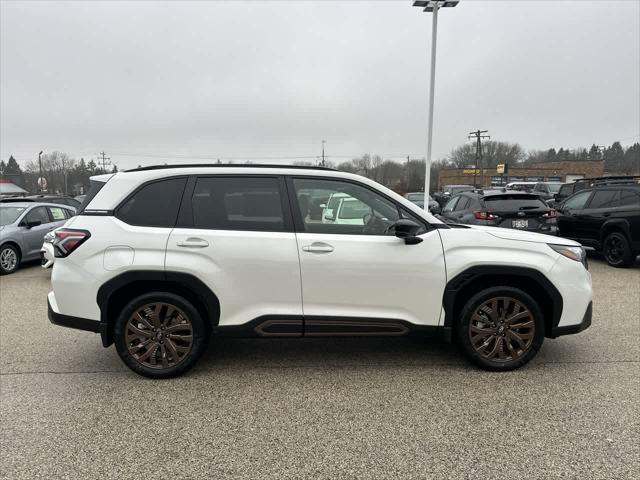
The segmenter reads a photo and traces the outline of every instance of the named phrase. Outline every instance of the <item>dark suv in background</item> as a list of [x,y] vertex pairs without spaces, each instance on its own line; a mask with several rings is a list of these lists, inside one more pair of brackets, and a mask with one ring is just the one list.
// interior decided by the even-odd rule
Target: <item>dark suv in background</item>
[[558,208],[558,227],[560,236],[578,241],[586,246],[594,248],[602,253],[609,264],[616,267],[624,267],[632,265],[640,251],[640,183],[640,177],[629,177],[625,179],[601,179],[593,183],[593,187],[581,190],[565,200]]
[[471,192],[465,192],[455,196],[447,203],[442,211],[441,218],[448,223],[456,223],[503,227],[555,235],[557,231],[555,210],[549,208],[538,195],[524,192],[495,190],[479,190]]

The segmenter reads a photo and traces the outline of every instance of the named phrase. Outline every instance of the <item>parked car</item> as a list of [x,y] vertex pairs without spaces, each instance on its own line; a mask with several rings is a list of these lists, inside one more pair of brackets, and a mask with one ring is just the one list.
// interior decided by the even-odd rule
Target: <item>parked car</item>
[[82,203],[71,197],[59,195],[45,194],[40,194],[31,196],[19,197],[5,198],[0,201],[4,203],[15,202],[27,202],[50,203],[64,205],[72,207],[77,211]]
[[442,208],[453,195],[467,191],[471,191],[475,189],[475,187],[468,185],[445,185],[441,192],[435,192],[432,197],[437,201]]
[[551,205],[555,204],[555,196],[560,190],[560,189],[564,184],[561,182],[537,182],[532,190],[532,193],[538,194],[547,204]]
[[534,188],[538,182],[522,181],[520,182],[510,182],[506,184],[506,189],[520,191],[529,192],[533,191]]
[[7,203],[0,203],[0,274],[9,274],[15,272],[23,261],[35,260],[39,259],[44,236],[49,231],[61,226],[75,214],[75,210],[68,206],[46,203],[24,202],[11,202]]
[[[583,248],[576,242],[551,236],[491,227],[450,227],[401,196],[371,180],[328,168],[244,165],[164,166],[133,169],[92,179],[101,183],[83,211],[55,233],[54,249],[56,257],[51,276],[52,290],[48,295],[49,319],[56,324],[100,333],[104,347],[113,344],[124,363],[138,374],[156,378],[176,376],[190,369],[205,350],[210,336],[309,337],[346,335],[395,336],[411,333],[438,334],[458,342],[468,358],[484,369],[503,371],[521,367],[535,356],[545,338],[576,333],[590,326],[592,289]],[[344,200],[351,197],[367,207],[363,224],[313,221],[300,203],[314,197],[315,192]]]
[[[405,198],[424,210],[424,192],[412,192],[405,194]],[[436,214],[440,213],[441,209],[439,203],[433,199],[433,198],[430,194],[429,199],[429,210],[432,214]]]
[[571,183],[566,183],[562,185],[558,193],[554,196],[556,205],[560,204],[571,195],[586,188],[589,188],[597,185],[636,182],[639,177],[629,176],[610,176],[606,177],[583,178],[578,179]]
[[588,247],[592,247],[601,252],[609,265],[616,267],[626,267],[632,265],[640,251],[640,185],[630,182],[625,184],[605,183],[595,187],[582,190],[565,200],[558,209],[558,226],[560,235],[573,239]]
[[452,223],[492,226],[537,232],[553,235],[557,234],[556,212],[545,204],[538,195],[523,192],[511,191],[475,191],[460,194],[452,198],[445,206],[441,214],[445,221]]

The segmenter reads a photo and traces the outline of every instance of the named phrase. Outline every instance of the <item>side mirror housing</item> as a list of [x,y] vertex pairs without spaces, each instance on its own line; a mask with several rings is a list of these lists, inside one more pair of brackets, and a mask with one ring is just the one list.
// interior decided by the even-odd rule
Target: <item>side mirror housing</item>
[[422,227],[417,223],[412,220],[406,219],[399,219],[393,226],[394,231],[396,237],[404,239],[406,245],[414,245],[422,242],[424,240],[417,236],[418,233]]
[[27,221],[26,220],[25,225],[27,229],[31,229],[33,227],[41,225],[41,221],[39,220],[36,220],[32,221]]

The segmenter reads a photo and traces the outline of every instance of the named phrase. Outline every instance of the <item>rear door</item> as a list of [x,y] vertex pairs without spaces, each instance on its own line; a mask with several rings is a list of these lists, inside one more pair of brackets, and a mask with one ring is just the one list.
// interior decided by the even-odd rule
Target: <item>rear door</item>
[[297,244],[283,178],[276,176],[247,176],[214,175],[194,177],[190,180],[183,198],[178,223],[171,233],[167,244],[166,257],[166,271],[193,273],[210,288],[220,301],[220,326],[239,326],[255,320],[251,327],[257,333],[263,335],[302,335],[302,305]]
[[[289,180],[289,191],[291,195],[298,240],[305,326],[305,335],[363,334],[402,333],[407,330],[402,321],[420,325],[437,325],[442,307],[442,294],[446,281],[443,251],[438,232],[416,217],[411,218],[424,224],[421,244],[407,245],[393,234],[391,226],[402,216],[407,218],[413,217],[388,198],[364,185],[345,180],[314,177],[297,177]],[[300,199],[316,195],[316,191],[328,191],[342,194],[344,203],[353,202],[358,206],[348,213],[351,218],[360,213],[361,222],[327,224],[313,219],[300,205]]]

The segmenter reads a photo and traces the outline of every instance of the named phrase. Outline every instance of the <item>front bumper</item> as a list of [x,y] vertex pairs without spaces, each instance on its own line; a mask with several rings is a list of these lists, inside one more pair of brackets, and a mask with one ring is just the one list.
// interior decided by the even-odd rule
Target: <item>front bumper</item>
[[590,327],[592,322],[592,313],[593,307],[592,302],[590,302],[584,315],[581,323],[575,325],[571,325],[553,328],[550,337],[553,338],[560,336],[578,333]]

